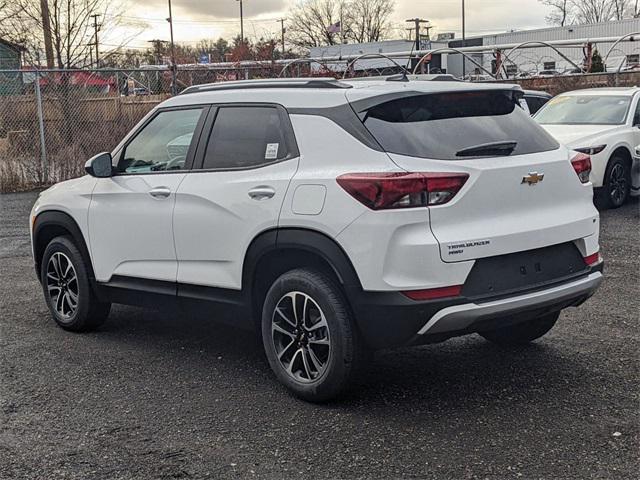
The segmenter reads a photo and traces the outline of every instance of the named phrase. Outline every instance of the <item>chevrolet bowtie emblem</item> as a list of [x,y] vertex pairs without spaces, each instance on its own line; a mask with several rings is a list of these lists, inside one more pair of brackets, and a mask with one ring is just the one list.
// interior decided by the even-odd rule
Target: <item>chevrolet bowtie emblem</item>
[[543,181],[544,177],[544,173],[539,174],[536,172],[530,172],[530,173],[522,178],[522,180],[521,184],[527,183],[529,185],[534,185],[538,183]]

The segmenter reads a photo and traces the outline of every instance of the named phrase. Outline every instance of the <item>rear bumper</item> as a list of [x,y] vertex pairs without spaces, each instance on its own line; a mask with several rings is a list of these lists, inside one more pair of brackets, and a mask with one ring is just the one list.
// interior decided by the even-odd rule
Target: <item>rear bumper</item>
[[349,292],[352,304],[359,328],[369,346],[375,349],[438,342],[452,337],[485,330],[489,330],[510,324],[528,320],[572,306],[578,306],[593,295],[603,279],[602,270],[604,265],[600,263],[589,270],[585,275],[531,291],[521,292],[507,296],[477,300],[461,297],[433,301],[419,302],[413,301],[396,292]]
[[602,272],[594,272],[583,278],[554,287],[543,290],[482,303],[468,303],[448,307],[439,311],[418,331],[417,335],[462,331],[466,330],[475,325],[479,327],[486,321],[510,316],[525,312],[544,310],[551,308],[555,311],[582,302],[592,295],[603,280]]

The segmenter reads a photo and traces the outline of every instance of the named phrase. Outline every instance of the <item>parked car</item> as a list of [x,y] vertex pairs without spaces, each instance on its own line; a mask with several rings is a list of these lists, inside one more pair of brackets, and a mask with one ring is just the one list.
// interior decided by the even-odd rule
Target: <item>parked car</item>
[[624,204],[629,195],[640,195],[640,177],[633,152],[636,145],[640,144],[640,88],[632,88],[599,88],[573,91],[557,96],[547,103],[534,117],[536,121],[559,141],[574,150],[591,156],[592,167],[590,179],[596,190],[596,201],[605,208],[617,208]]
[[538,72],[535,76],[542,77],[551,77],[560,75],[560,72],[556,70],[551,69],[549,70],[543,70]]
[[529,90],[524,90],[523,101],[524,101],[523,108],[526,106],[526,111],[528,111],[530,115],[534,115],[543,105],[549,101],[553,97],[548,93],[543,91]]
[[[514,85],[427,81],[336,81],[332,79],[290,79],[221,83],[191,87],[153,109],[112,152],[99,154],[86,163],[87,176],[60,183],[40,194],[31,213],[34,264],[51,315],[61,328],[77,332],[95,329],[107,318],[112,302],[203,310],[215,319],[214,306],[222,306],[237,325],[258,329],[274,375],[296,395],[314,402],[336,397],[355,381],[373,350],[443,341],[454,336],[476,333],[497,344],[521,344],[537,339],[552,329],[562,309],[582,304],[601,284],[603,263],[598,252],[599,216],[593,205],[589,157],[562,147],[517,106],[522,90]],[[172,146],[183,151],[189,138],[186,154],[176,161]],[[138,160],[154,167],[143,172],[136,168]]]

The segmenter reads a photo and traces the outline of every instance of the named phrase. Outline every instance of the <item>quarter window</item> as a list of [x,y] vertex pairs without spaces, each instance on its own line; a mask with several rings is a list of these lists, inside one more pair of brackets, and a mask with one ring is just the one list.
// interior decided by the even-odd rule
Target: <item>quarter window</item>
[[202,108],[162,111],[152,119],[126,146],[116,170],[121,173],[143,173],[180,170],[184,169],[188,152],[192,142],[192,138],[203,110]]
[[283,127],[278,109],[274,107],[253,107],[234,106],[230,107],[221,107],[218,112],[208,141],[203,165],[203,169],[222,169],[249,168],[271,163],[287,157],[288,151],[283,131]]

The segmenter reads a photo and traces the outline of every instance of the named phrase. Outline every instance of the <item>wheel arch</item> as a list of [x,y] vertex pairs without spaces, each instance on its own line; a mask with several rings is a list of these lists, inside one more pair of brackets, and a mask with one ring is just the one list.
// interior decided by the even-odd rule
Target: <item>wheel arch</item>
[[336,281],[342,285],[347,295],[351,288],[361,288],[361,284],[356,272],[349,258],[340,245],[333,239],[323,233],[313,230],[302,228],[283,228],[269,230],[258,235],[252,242],[247,250],[243,267],[242,284],[247,296],[246,300],[251,309],[255,321],[260,322],[260,306],[268,289],[275,279],[288,270],[298,267],[314,267],[332,276]]
[[36,272],[39,279],[42,258],[45,250],[50,241],[57,236],[70,236],[79,250],[88,269],[89,277],[91,284],[94,284],[95,278],[92,266],[91,259],[84,236],[76,221],[67,213],[56,210],[48,210],[38,214],[34,221],[33,234],[33,250]]
[[607,162],[607,169],[609,165],[613,158],[619,157],[623,158],[628,165],[630,170],[632,166],[633,158],[632,153],[626,145],[620,145],[615,147],[612,152]]

